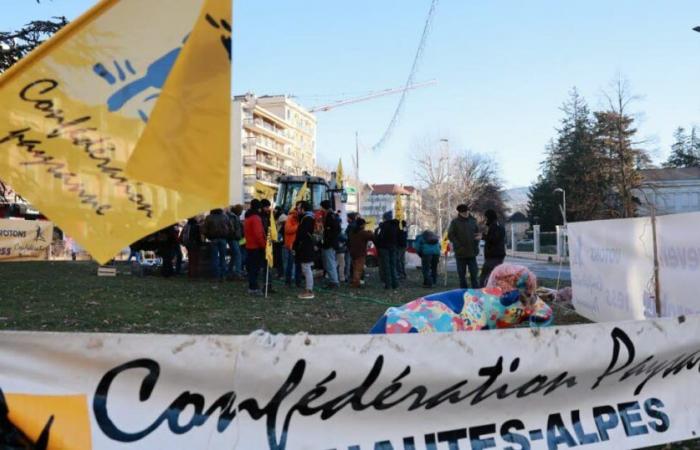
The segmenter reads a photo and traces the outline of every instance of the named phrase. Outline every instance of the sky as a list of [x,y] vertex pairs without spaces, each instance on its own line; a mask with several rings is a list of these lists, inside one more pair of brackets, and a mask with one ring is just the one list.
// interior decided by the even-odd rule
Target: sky
[[[401,95],[393,95],[318,113],[317,161],[331,168],[342,158],[346,173],[351,171],[357,131],[360,144],[360,177],[371,183],[415,183],[413,159],[417,142],[437,142],[446,137],[452,151],[468,150],[491,155],[499,164],[506,187],[526,186],[536,179],[545,148],[561,118],[560,107],[574,85],[594,110],[603,107],[602,93],[613,79],[623,76],[640,99],[631,106],[637,114],[639,133],[657,163],[667,157],[675,127],[700,124],[700,102],[698,96],[700,65],[700,34],[691,30],[700,23],[700,2],[696,0],[588,0],[584,2],[564,2],[560,0],[440,0],[415,81],[438,80],[436,85],[409,92],[395,129],[384,147],[371,151],[386,129]],[[288,94],[304,106],[313,107],[375,91],[405,85],[431,0],[302,0],[241,0],[234,2],[233,93]],[[72,20],[96,1],[85,0],[0,0],[0,30],[14,29],[31,20],[60,14]]]

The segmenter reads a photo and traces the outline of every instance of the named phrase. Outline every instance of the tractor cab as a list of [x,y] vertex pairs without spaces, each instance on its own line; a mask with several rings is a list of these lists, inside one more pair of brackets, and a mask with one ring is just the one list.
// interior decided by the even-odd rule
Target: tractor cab
[[320,177],[307,175],[286,175],[278,177],[279,187],[277,193],[276,204],[282,208],[285,213],[294,207],[295,199],[297,199],[299,192],[306,182],[307,191],[304,200],[308,201],[314,211],[320,210],[320,203],[324,200],[333,200],[330,190],[328,181]]

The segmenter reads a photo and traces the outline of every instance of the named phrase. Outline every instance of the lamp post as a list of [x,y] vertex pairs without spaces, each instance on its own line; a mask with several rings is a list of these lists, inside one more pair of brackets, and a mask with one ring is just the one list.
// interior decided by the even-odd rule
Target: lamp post
[[567,224],[566,209],[566,193],[564,189],[562,188],[557,188],[552,192],[556,193],[561,192],[563,197],[563,205],[564,206],[560,205],[560,209],[563,219],[563,224],[566,229]]
[[[449,177],[448,175],[447,193],[446,191],[447,197],[447,224],[449,224],[450,218],[450,214],[452,213],[451,206],[451,198],[449,181]],[[441,143],[445,144],[442,157],[448,157],[448,170],[449,168],[449,140],[445,138],[441,138],[440,141]],[[442,234],[442,229],[440,231]]]

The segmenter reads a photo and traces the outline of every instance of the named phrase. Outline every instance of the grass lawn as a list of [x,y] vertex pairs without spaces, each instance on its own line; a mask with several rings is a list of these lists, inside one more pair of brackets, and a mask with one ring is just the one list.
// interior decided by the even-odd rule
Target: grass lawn
[[[274,333],[292,334],[303,331],[315,334],[339,334],[366,333],[389,306],[401,304],[434,291],[445,290],[444,286],[430,290],[421,287],[422,278],[417,270],[412,270],[397,292],[384,290],[380,285],[376,269],[370,269],[366,287],[358,291],[345,287],[330,291],[318,289],[314,300],[297,300],[298,288],[289,289],[279,282],[274,285],[275,292],[268,298],[248,296],[246,282],[190,281],[184,276],[165,279],[158,276],[139,277],[131,275],[128,266],[120,264],[118,277],[96,277],[97,265],[89,262],[20,262],[0,264],[0,330],[31,330],[144,333],[218,334],[247,334],[260,328]],[[573,313],[557,309],[557,324],[578,323],[586,320]],[[458,284],[455,274],[451,272],[447,289],[457,288]],[[541,284],[552,285],[552,280],[542,280]]]
[[[366,333],[389,306],[401,304],[431,292],[445,290],[444,285],[430,291],[421,287],[422,279],[418,271],[412,269],[398,291],[386,291],[380,285],[376,269],[370,269],[366,288],[357,291],[346,287],[330,291],[318,289],[314,300],[296,299],[299,290],[286,288],[277,282],[269,299],[248,296],[246,282],[189,281],[185,276],[164,279],[158,276],[139,277],[131,275],[128,266],[120,264],[118,277],[97,277],[97,265],[90,262],[20,262],[0,264],[0,330],[26,330],[94,332],[209,334],[247,334],[260,328],[275,333],[293,334],[302,331],[314,334],[337,334]],[[572,311],[557,307],[555,311],[555,324],[562,325],[588,322]],[[700,449],[700,444],[691,441],[657,448],[682,450]],[[458,287],[456,274],[450,273],[447,290]],[[541,285],[553,287],[556,280],[539,280]]]

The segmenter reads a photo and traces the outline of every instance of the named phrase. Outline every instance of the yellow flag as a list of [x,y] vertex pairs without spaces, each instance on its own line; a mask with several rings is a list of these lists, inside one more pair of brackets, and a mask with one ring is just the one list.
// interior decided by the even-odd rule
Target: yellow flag
[[259,200],[266,199],[273,199],[275,195],[276,191],[275,189],[264,184],[257,180],[254,186],[254,198]]
[[308,186],[306,180],[300,189],[297,193],[294,200],[294,205],[295,205],[299,202],[305,200],[308,192]]
[[[207,20],[206,10],[222,12],[219,0],[104,0],[74,21],[0,77],[0,173],[5,181],[104,264],[129,243],[182,219],[222,205],[202,195],[165,187],[126,175],[126,166],[146,128],[167,116],[161,112],[149,120],[154,106],[173,93],[163,91],[173,66],[182,67],[185,62],[180,58],[193,53],[187,49],[190,42],[208,55],[210,63],[219,67],[218,58],[228,59],[225,36]],[[207,147],[209,141],[197,141],[189,138],[203,135],[203,130],[191,128],[202,124],[202,120],[191,118],[205,110],[210,117],[210,108],[195,101],[202,87],[191,85],[192,92],[178,93],[192,102],[186,110],[178,109],[178,140],[191,130],[186,145],[195,153],[218,151]],[[154,151],[181,148],[172,141],[160,141]],[[201,42],[202,29],[216,37],[210,48]],[[191,68],[177,80],[192,82],[195,69]],[[217,94],[228,99],[229,86]],[[171,171],[173,166],[167,165],[152,171]],[[163,129],[164,124],[157,124],[154,133]],[[187,186],[198,180],[191,179],[184,182]],[[191,61],[201,66],[201,58]],[[208,85],[212,77],[201,80]],[[217,135],[218,131],[206,130]]]
[[267,262],[269,267],[273,267],[274,265],[273,242],[277,241],[278,237],[277,229],[272,208],[270,210],[270,224],[269,229],[267,235],[267,239],[265,253]]
[[176,190],[199,196],[221,206],[229,204],[229,188],[231,81],[231,0],[206,0],[195,25],[172,68],[149,119],[149,123],[127,165],[127,173],[135,178]]
[[399,222],[400,229],[403,229],[402,221],[406,220],[405,219],[405,215],[402,203],[402,195],[397,193],[396,197],[394,210],[395,208],[395,217]]
[[448,250],[449,248],[449,244],[448,233],[446,230],[441,241],[441,250],[443,254],[447,255]]
[[339,159],[339,161],[336,172],[337,185],[337,189],[342,189],[343,187],[343,176],[344,178],[342,163],[342,159]]

